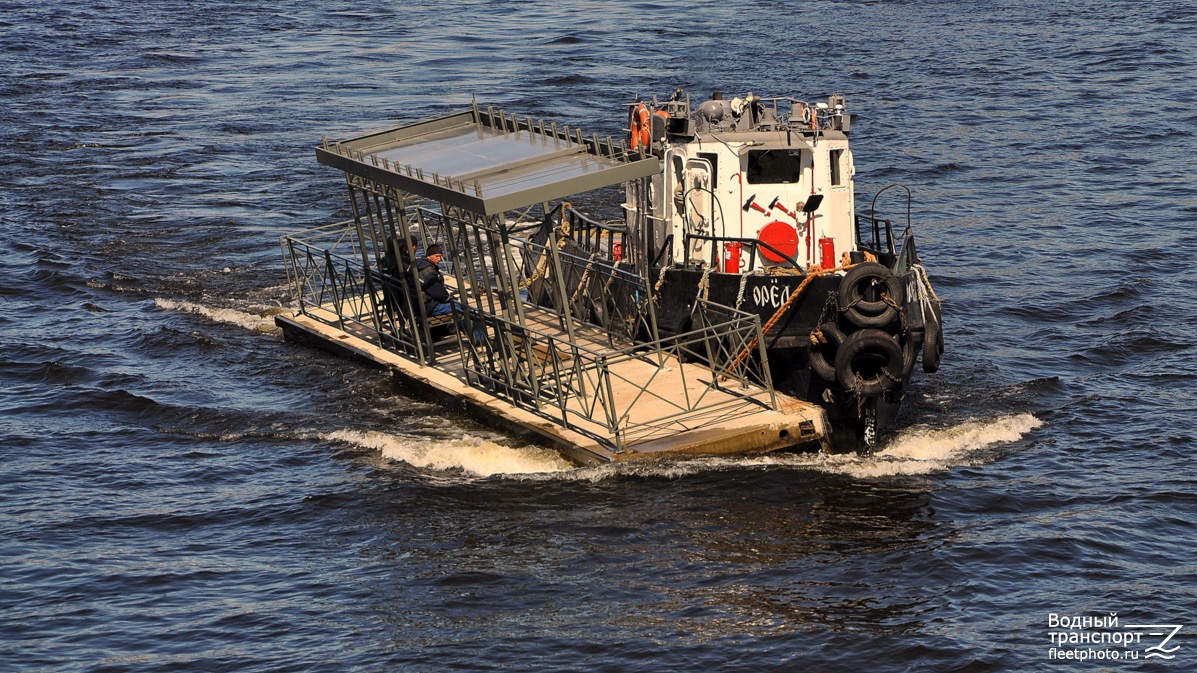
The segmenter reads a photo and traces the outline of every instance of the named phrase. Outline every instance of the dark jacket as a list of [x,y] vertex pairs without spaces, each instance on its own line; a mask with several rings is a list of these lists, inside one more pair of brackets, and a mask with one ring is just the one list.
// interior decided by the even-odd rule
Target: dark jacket
[[420,296],[416,292],[416,282],[409,269],[407,250],[398,239],[393,239],[388,247],[388,252],[379,260],[383,275],[387,277],[383,285],[383,291],[392,305],[402,310],[406,303],[401,286],[406,286],[406,295],[412,297],[412,301],[420,301]]
[[427,315],[435,306],[449,301],[450,296],[445,286],[443,276],[438,266],[426,258],[419,258],[417,262],[417,269],[420,285],[425,295],[425,311]]

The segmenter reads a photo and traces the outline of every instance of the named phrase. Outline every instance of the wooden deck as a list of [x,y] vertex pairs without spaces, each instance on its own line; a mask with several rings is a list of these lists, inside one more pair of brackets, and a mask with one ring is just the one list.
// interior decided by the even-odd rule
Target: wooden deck
[[[828,425],[822,408],[776,392],[778,410],[771,409],[768,390],[733,382],[711,387],[711,371],[704,366],[682,362],[666,354],[660,364],[647,358],[617,358],[610,368],[610,392],[623,421],[620,426],[633,428],[623,437],[624,451],[617,450],[599,409],[587,411],[579,400],[569,399],[564,420],[559,406],[547,405],[540,410],[525,408],[469,384],[455,338],[439,346],[436,366],[425,366],[376,345],[373,331],[363,326],[335,327],[302,314],[276,316],[285,338],[368,361],[391,370],[399,381],[424,395],[553,446],[578,464],[592,464],[673,455],[758,453],[793,447],[828,448]],[[576,343],[592,350],[614,352],[602,330],[575,326]],[[551,313],[530,308],[526,315],[527,324],[541,332],[565,335]],[[682,404],[688,398],[703,396],[701,408],[687,413]],[[330,323],[337,319],[334,312],[308,309]],[[549,354],[541,352],[542,366]]]

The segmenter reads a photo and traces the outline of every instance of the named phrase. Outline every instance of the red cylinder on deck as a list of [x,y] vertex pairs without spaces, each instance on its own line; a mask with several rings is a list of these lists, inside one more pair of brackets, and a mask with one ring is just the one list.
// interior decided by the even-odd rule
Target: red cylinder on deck
[[621,261],[623,257],[623,244],[617,242],[612,244],[611,252],[613,261]]
[[723,271],[726,273],[738,274],[740,266],[740,257],[742,246],[741,242],[726,242],[724,245],[724,266]]
[[824,269],[830,269],[835,267],[835,250],[833,238],[822,238],[819,240],[821,255],[821,267]]
[[795,257],[799,247],[799,232],[791,225],[781,221],[772,221],[760,229],[757,235],[758,239],[770,247],[762,246],[758,248],[761,254],[766,260],[777,263],[783,262],[789,257]]

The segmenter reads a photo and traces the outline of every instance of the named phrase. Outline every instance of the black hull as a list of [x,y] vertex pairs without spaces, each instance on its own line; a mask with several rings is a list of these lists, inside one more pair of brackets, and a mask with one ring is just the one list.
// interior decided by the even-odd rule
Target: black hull
[[[873,331],[882,331],[902,349],[901,373],[884,380],[884,390],[869,391],[846,389],[837,376],[827,380],[811,368],[812,333],[831,322],[848,336],[867,328],[852,324],[840,306],[842,274],[815,277],[764,338],[770,371],[776,390],[825,408],[834,430],[833,444],[842,450],[856,450],[874,445],[877,433],[894,427],[916,362],[924,344],[924,311],[919,305],[920,289],[914,272],[892,274],[903,290],[893,320]],[[706,300],[758,315],[763,327],[777,313],[804,278],[798,275],[749,275],[709,273]],[[657,295],[657,321],[662,337],[685,333],[692,328],[692,310],[704,277],[702,270],[668,269]]]

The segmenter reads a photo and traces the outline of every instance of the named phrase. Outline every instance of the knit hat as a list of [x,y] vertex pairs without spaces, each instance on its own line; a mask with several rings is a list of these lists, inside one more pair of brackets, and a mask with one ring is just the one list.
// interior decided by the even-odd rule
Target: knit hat
[[438,244],[430,244],[426,250],[425,255],[426,257],[436,255],[442,254],[442,247]]

